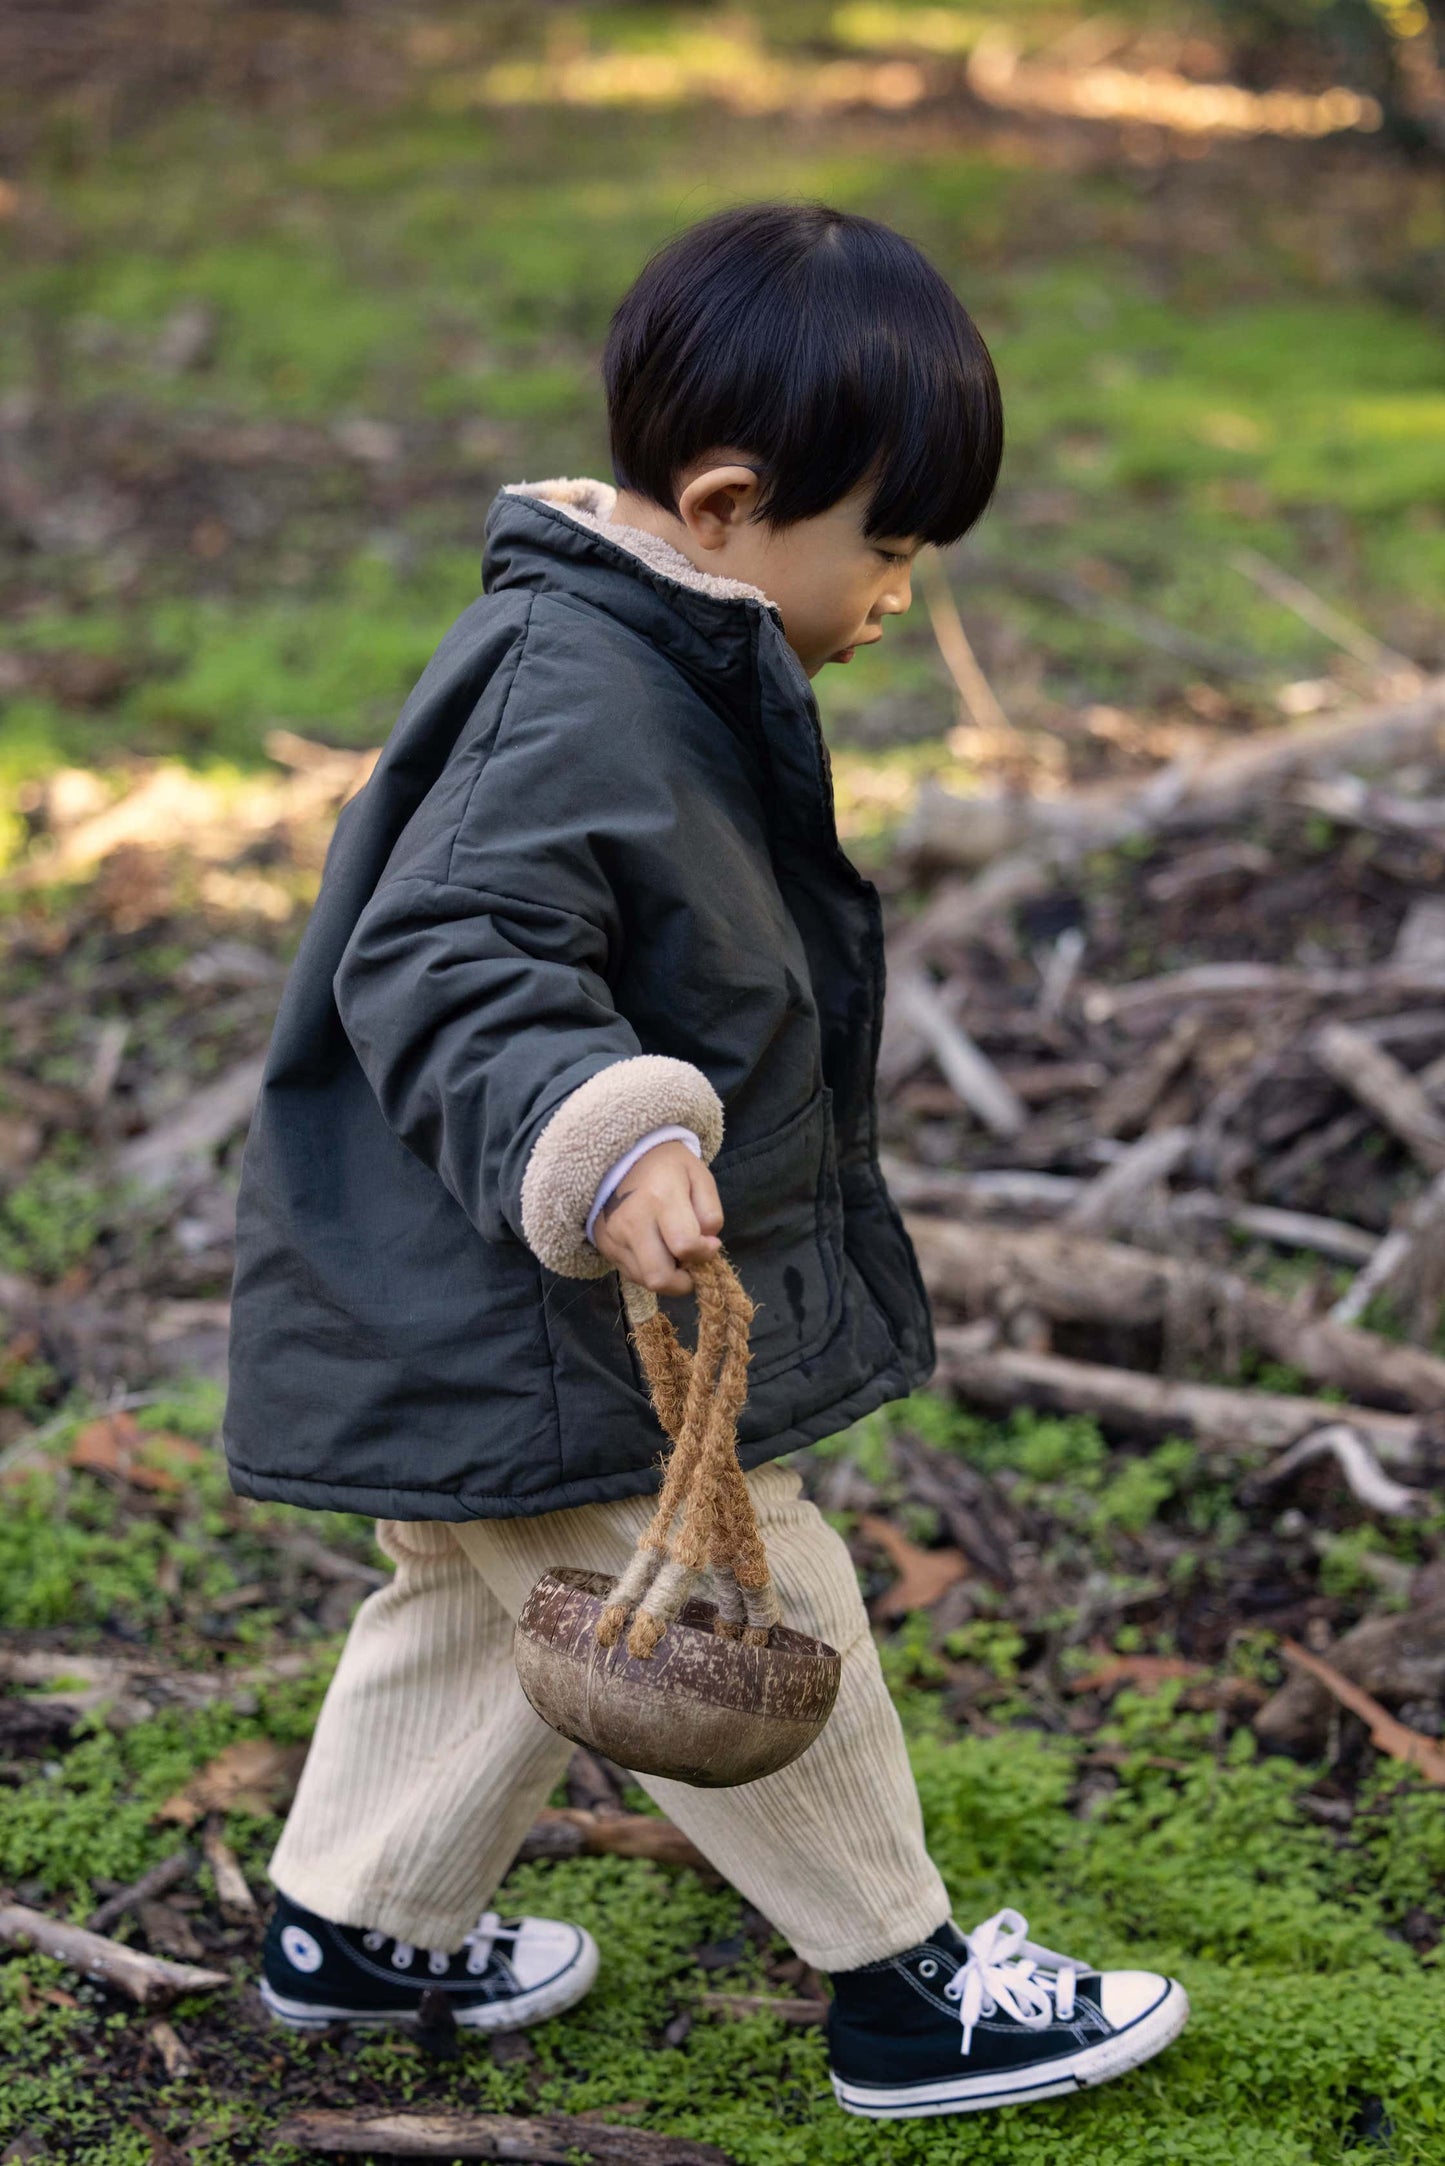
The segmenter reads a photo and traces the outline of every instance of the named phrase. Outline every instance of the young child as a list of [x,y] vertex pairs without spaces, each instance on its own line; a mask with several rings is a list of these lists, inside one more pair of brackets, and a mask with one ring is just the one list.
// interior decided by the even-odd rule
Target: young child
[[483,597],[452,626],[408,702],[367,787],[343,813],[277,1023],[241,1186],[226,1450],[241,1495],[373,1513],[396,1575],[355,1618],[279,1848],[262,1993],[283,2022],[414,2022],[427,1989],[445,1993],[459,2024],[497,2032],[556,2015],[592,1987],[599,1954],[585,1930],[486,1907],[572,1753],[523,1698],[511,1659],[513,1619],[546,1566],[621,1570],[651,1510],[663,1440],[628,1333],[621,1279],[652,1292],[688,1336],[690,1271],[723,1245],[757,1307],[739,1446],[787,1623],[840,1650],[842,1689],[819,1741],[782,1773],[727,1791],[645,1779],[657,1803],[832,1984],[829,2057],[840,2104],[875,2117],[945,2113],[1066,2093],[1136,2067],[1176,2036],[1189,2010],[1179,1985],[1142,1971],[1100,1973],[1033,1944],[1009,1908],[965,1935],[952,1923],[849,1556],[782,1457],[925,1383],[936,1355],[917,1262],[878,1169],[874,1085],[884,989],[880,899],[838,846],[826,752],[809,680],[906,610],[915,552],[965,534],[989,503],[1003,449],[1000,395],[985,344],[947,284],[908,241],[877,223],[812,204],[731,210],[683,233],[648,264],[614,316],[604,362],[616,489],[591,479],[508,486],[487,516]]

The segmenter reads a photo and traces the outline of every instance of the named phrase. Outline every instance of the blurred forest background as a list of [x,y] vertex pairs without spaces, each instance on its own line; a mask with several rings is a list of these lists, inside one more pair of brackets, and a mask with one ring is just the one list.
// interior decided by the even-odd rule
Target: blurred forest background
[[[598,8],[481,0],[4,0],[0,26],[0,2051],[0,2159],[234,2166],[388,2143],[315,2115],[465,2111],[478,2157],[506,2115],[532,2117],[536,2156],[800,2166],[848,2160],[1304,2166],[1358,2157],[1445,2162],[1445,1334],[1445,11],[1438,0],[1063,0]],[[366,1523],[238,1504],[217,1459],[237,1165],[278,991],[313,898],[330,829],[443,631],[477,591],[484,511],[504,481],[608,470],[595,363],[611,309],[650,248],[712,208],[760,196],[821,198],[899,225],[953,280],[996,355],[1010,436],[999,497],[976,535],[921,567],[910,617],[817,688],[843,843],[883,889],[891,930],[882,1143],[940,1318],[935,1386],[800,1457],[807,1484],[853,1548],[961,1924],[1016,1902],[1048,1944],[1185,1978],[1197,2017],[1167,2057],[1098,2095],[970,2122],[847,2123],[829,2097],[818,2023],[826,1990],[616,1771],[581,1755],[507,1883],[502,1905],[586,1921],[605,1951],[599,1990],[569,2018],[494,2045],[275,2033],[252,1992],[267,1853],[342,1631],[381,1572]]]

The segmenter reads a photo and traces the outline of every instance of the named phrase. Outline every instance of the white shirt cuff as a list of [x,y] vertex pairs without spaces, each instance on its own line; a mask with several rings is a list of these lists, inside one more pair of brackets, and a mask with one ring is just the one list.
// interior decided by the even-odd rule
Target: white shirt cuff
[[656,1128],[643,1136],[609,1168],[599,1184],[585,1224],[585,1238],[592,1243],[594,1224],[604,1204],[633,1164],[648,1150],[664,1141],[675,1140],[684,1142],[698,1158],[702,1157],[702,1148],[698,1136],[688,1127],[672,1124]]

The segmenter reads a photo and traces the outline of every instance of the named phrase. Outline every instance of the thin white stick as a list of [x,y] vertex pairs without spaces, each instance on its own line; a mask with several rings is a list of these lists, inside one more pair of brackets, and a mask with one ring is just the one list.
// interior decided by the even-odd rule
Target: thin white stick
[[937,990],[921,973],[908,973],[898,981],[893,995],[906,1021],[912,1023],[925,1039],[948,1084],[963,1104],[994,1134],[1007,1140],[1019,1136],[1027,1122],[1026,1109],[993,1063],[981,1051],[961,1025],[950,1016]]
[[1339,1422],[1316,1428],[1291,1445],[1256,1480],[1256,1487],[1273,1488],[1310,1461],[1329,1454],[1335,1458],[1353,1495],[1370,1509],[1389,1517],[1414,1517],[1432,1508],[1436,1500],[1427,1492],[1398,1483],[1386,1473],[1366,1438],[1351,1423]]
[[1406,657],[1393,650],[1299,580],[1250,549],[1241,549],[1232,556],[1234,568],[1332,643],[1369,667],[1416,671],[1416,666]]

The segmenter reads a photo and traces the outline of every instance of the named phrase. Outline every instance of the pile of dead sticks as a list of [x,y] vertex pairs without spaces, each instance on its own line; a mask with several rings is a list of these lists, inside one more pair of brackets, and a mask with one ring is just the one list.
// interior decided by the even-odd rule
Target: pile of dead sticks
[[889,1186],[906,1217],[940,1316],[940,1379],[982,1407],[1033,1405],[1089,1414],[1122,1434],[1189,1434],[1222,1451],[1333,1450],[1357,1494],[1385,1512],[1415,1509],[1416,1481],[1445,1461],[1445,1357],[1435,1350],[1445,1275],[1445,679],[1405,699],[1332,722],[1240,740],[1190,768],[1084,797],[961,798],[925,791],[903,842],[908,871],[925,898],[891,935],[888,1007],[880,1066]]

